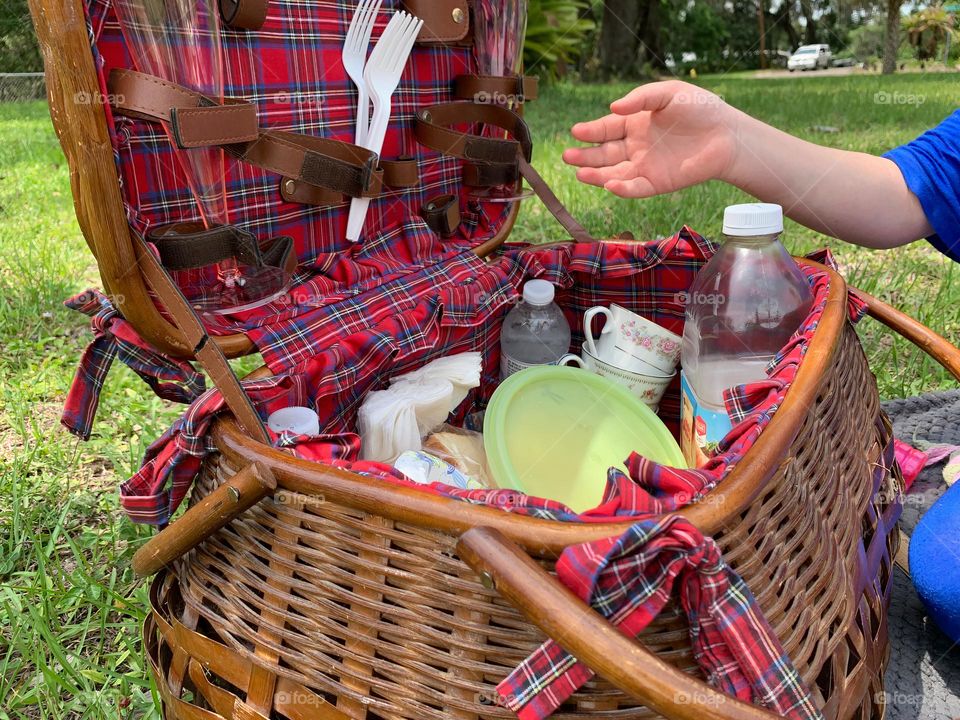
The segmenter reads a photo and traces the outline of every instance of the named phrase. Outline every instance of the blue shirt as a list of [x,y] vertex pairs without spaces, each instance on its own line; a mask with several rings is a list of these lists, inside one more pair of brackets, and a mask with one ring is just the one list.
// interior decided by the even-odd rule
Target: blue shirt
[[936,234],[928,239],[936,248],[954,260],[960,262],[960,109],[946,118],[942,123],[911,142],[887,152],[884,156],[894,162],[901,171],[908,187],[918,198],[929,222]]

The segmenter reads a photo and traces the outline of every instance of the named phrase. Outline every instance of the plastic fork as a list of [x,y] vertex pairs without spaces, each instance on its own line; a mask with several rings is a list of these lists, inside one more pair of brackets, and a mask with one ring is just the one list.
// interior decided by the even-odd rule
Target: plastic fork
[[[421,19],[403,12],[398,12],[391,19],[385,31],[371,53],[364,72],[364,79],[373,107],[373,115],[365,142],[359,144],[379,155],[382,149],[392,112],[392,96],[398,85],[417,36],[423,24]],[[359,240],[370,202],[370,198],[354,198],[351,203],[347,229],[347,239],[354,243]]]
[[355,141],[356,145],[363,145],[369,128],[369,104],[367,87],[363,77],[368,48],[374,24],[383,0],[361,0],[355,11],[347,33],[342,52],[342,62],[346,72],[358,89],[358,99]]

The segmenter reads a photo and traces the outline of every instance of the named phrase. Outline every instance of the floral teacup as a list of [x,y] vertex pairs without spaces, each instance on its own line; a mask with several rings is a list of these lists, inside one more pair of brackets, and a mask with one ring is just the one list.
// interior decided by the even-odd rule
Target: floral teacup
[[[681,337],[615,303],[608,307],[597,306],[587,311],[584,316],[585,347],[594,356],[606,362],[631,371],[651,374],[642,367],[637,367],[634,361],[640,361],[664,374],[671,374],[679,363],[681,348]],[[594,338],[591,325],[594,317],[603,314],[606,319],[598,340]]]
[[622,369],[599,359],[590,353],[585,345],[580,356],[573,354],[568,354],[561,358],[558,364],[563,365],[573,363],[580,367],[602,376],[606,377],[622,385],[632,392],[635,396],[656,412],[660,402],[667,388],[676,375],[676,370],[668,375],[655,374],[651,375]]

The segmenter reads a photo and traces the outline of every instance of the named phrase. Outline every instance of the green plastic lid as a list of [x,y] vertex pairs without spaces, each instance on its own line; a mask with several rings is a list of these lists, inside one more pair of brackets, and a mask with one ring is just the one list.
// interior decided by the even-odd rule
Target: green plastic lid
[[484,445],[491,473],[499,486],[562,502],[577,513],[592,509],[601,502],[606,483],[607,470],[611,467],[625,468],[624,462],[634,451],[656,462],[674,467],[687,467],[677,442],[652,410],[625,388],[608,379],[578,368],[539,365],[516,373],[505,380],[493,394],[484,418]]

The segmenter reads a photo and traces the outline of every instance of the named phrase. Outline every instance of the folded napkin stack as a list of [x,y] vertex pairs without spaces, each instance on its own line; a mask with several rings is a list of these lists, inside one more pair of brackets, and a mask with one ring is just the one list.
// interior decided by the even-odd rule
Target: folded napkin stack
[[384,390],[369,392],[360,409],[358,422],[361,439],[361,454],[363,459],[390,463],[405,451],[422,449],[422,438],[444,422],[449,414],[465,399],[470,389],[480,386],[481,353],[469,352],[437,359],[417,370],[392,379],[390,387]]

